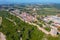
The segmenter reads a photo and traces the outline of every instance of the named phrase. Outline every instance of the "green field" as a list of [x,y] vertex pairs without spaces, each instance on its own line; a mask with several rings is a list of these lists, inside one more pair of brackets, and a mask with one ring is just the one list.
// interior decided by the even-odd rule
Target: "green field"
[[55,8],[42,8],[38,10],[37,13],[37,14],[42,15],[53,15],[60,14],[60,10],[59,10]]

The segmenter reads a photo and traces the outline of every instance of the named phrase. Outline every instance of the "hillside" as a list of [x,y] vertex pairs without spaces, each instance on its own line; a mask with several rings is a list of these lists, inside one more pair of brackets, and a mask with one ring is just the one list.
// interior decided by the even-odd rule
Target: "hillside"
[[[0,27],[0,32],[3,32],[6,36],[7,40],[20,40],[21,36],[22,38],[22,40],[46,40],[44,39],[49,40],[60,40],[60,37],[55,37],[57,38],[53,37],[49,36],[51,35],[47,35],[42,32],[39,30],[38,30],[36,26],[30,25],[29,24],[24,22],[15,16],[14,16],[10,14],[8,13],[10,12],[4,11],[0,11],[0,17],[2,17],[2,25]],[[5,19],[8,18],[12,20],[14,21],[13,22],[10,21],[11,20]],[[12,23],[15,22],[17,24],[15,25],[13,24],[15,23]],[[18,32],[19,31],[21,32]]]

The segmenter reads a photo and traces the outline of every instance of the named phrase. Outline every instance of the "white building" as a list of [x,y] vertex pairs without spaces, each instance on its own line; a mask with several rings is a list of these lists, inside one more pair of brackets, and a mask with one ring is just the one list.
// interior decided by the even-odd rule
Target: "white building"
[[18,9],[16,9],[12,11],[10,12],[16,15],[20,15],[20,10]]
[[1,32],[0,33],[0,40],[6,40],[6,36]]
[[52,36],[56,36],[58,31],[57,28],[52,28],[50,32],[50,33]]

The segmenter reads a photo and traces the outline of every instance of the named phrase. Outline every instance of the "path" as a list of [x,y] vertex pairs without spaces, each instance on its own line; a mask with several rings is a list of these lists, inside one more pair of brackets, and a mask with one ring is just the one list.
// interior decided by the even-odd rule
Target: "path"
[[13,20],[6,17],[6,19],[7,19],[12,22],[15,24],[13,25],[17,25],[16,22],[13,21]]

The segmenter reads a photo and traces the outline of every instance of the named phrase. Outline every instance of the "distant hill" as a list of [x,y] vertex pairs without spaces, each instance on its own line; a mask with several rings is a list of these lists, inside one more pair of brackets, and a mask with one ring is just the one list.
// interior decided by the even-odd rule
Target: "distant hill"
[[53,8],[54,7],[58,9],[60,9],[60,4],[53,4]]

